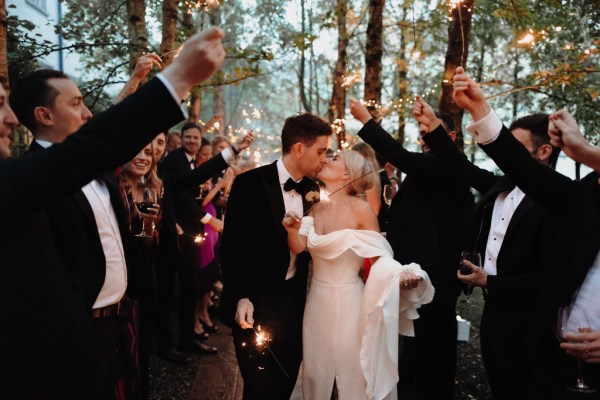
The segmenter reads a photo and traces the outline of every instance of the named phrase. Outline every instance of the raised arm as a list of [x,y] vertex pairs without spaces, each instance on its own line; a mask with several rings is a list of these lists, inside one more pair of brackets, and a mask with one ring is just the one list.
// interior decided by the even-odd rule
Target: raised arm
[[556,147],[560,147],[569,157],[578,162],[586,165],[600,173],[600,149],[588,143],[581,133],[578,125],[573,117],[569,114],[567,110],[563,109],[549,116],[549,129],[548,133],[551,139],[551,144]]
[[463,67],[458,67],[453,80],[455,102],[471,114],[474,122],[470,125],[466,129],[480,145],[481,147],[516,184],[521,189],[538,204],[548,210],[556,210],[564,208],[564,201],[569,198],[575,185],[573,181],[548,167],[542,165],[533,159],[526,148],[520,144],[514,136],[504,127],[487,102],[481,88],[465,73]]
[[403,148],[401,144],[395,140],[378,124],[372,118],[365,107],[357,99],[350,99],[350,110],[353,116],[364,124],[363,128],[358,132],[358,136],[374,148],[374,150],[382,155],[392,164],[407,174],[421,178],[437,181],[446,179],[443,166],[436,158],[426,154],[411,152]]
[[159,69],[161,68],[161,59],[158,55],[151,53],[140,57],[137,62],[131,76],[113,102],[115,105],[130,95],[135,92],[140,84],[155,66]]
[[418,95],[413,107],[413,116],[419,125],[422,138],[429,147],[432,152],[439,158],[455,179],[459,180],[463,183],[476,189],[482,194],[486,192],[493,186],[498,178],[491,172],[478,167],[469,161],[464,154],[459,151],[453,142],[435,114],[434,110]]
[[[225,54],[221,42],[224,33],[219,28],[211,28],[195,35],[187,41],[178,58],[162,73],[162,77],[156,78],[119,104],[93,118],[78,131],[61,143],[22,158],[0,162],[0,216],[35,212],[72,193],[103,172],[117,167],[128,161],[158,134],[184,118],[176,98],[183,99],[190,88],[212,76],[222,64]],[[44,193],[44,201],[40,202],[37,195],[31,193]]]

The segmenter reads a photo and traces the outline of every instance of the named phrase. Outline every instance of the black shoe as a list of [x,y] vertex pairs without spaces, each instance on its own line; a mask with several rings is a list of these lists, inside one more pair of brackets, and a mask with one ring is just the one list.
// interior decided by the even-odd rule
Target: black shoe
[[164,353],[158,353],[158,356],[166,361],[176,364],[181,365],[188,365],[188,361],[187,357],[183,354],[173,349],[169,351]]
[[215,325],[209,326],[206,324],[202,322],[201,323],[205,332],[212,335],[217,333],[216,332],[218,331],[218,327]]
[[218,348],[211,346],[205,344],[195,340],[190,343],[180,346],[180,350],[184,352],[188,352],[194,354],[215,354],[218,352]]
[[211,335],[207,332],[197,333],[194,332],[193,339],[199,341],[206,341],[210,336]]

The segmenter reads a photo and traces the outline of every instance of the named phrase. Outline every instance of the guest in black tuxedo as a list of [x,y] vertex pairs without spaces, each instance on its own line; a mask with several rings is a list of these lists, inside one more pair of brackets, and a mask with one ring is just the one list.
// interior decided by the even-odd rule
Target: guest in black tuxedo
[[[454,80],[454,98],[457,104],[468,111],[475,122],[470,132],[482,148],[515,183],[538,204],[554,214],[558,219],[555,247],[548,262],[546,277],[541,284],[529,325],[519,333],[520,339],[526,342],[532,356],[532,380],[528,399],[562,399],[569,398],[564,386],[575,382],[577,371],[574,358],[564,354],[560,347],[568,349],[571,355],[581,358],[585,381],[600,387],[600,329],[600,312],[597,299],[600,286],[600,178],[598,171],[592,172],[580,181],[574,181],[535,162],[502,124],[487,102],[479,86],[467,76],[462,68],[458,68]],[[600,155],[587,144],[569,145],[582,138],[574,121],[564,110],[550,116],[549,131],[556,145],[561,145],[566,152],[577,160],[600,167]],[[593,331],[589,333],[570,333],[564,339],[575,342],[559,344],[556,335],[558,310],[563,307],[572,307],[571,315],[576,319],[578,315],[586,313]],[[566,326],[566,331],[578,332],[578,326]]]
[[[162,163],[160,173],[165,182],[165,197],[163,215],[163,227],[161,234],[168,238],[161,245],[161,259],[159,268],[163,287],[159,289],[160,293],[159,338],[159,352],[168,358],[172,342],[168,327],[169,304],[172,296],[174,280],[174,259],[178,272],[180,287],[179,310],[179,350],[204,354],[214,354],[218,349],[200,342],[197,338],[202,339],[202,332],[195,332],[197,288],[197,272],[200,263],[198,247],[194,240],[197,235],[203,232],[203,224],[208,224],[218,232],[222,232],[222,221],[205,212],[195,199],[199,192],[199,186],[219,172],[235,162],[237,155],[248,147],[254,138],[252,133],[247,134],[236,143],[199,167],[195,168],[195,158],[201,143],[201,128],[195,123],[186,123],[182,128],[183,147],[169,153]],[[176,223],[182,228],[183,234],[177,236]]]
[[[251,170],[235,178],[229,197],[227,216],[221,244],[221,263],[224,281],[220,310],[222,318],[233,330],[233,338],[238,362],[244,381],[244,399],[288,399],[293,391],[302,357],[302,323],[308,272],[308,253],[292,256],[287,244],[287,234],[281,222],[286,212],[293,211],[300,215],[307,211],[312,199],[310,191],[318,191],[318,186],[306,177],[315,175],[327,161],[325,156],[328,138],[331,134],[331,126],[318,117],[307,113],[287,118],[282,131],[282,158],[271,164]],[[255,347],[254,324],[261,326],[273,340],[269,344],[281,365],[264,349]]]
[[[470,232],[469,251],[478,252],[482,257],[482,268],[466,262],[471,272],[464,275],[458,272],[458,278],[470,288],[479,287],[484,290],[485,303],[480,328],[481,352],[490,386],[494,399],[523,399],[527,397],[526,389],[531,368],[527,361],[527,349],[523,339],[513,333],[516,326],[526,326],[533,312],[533,300],[543,277],[543,271],[553,242],[555,223],[554,218],[516,187],[510,178],[497,176],[470,163],[448,138],[431,108],[422,98],[418,97],[414,106],[414,115],[423,133],[422,139],[455,176],[476,189],[484,196],[475,211]],[[548,133],[548,114],[534,114],[515,120],[510,127],[511,132],[539,163],[547,167],[555,163],[561,149],[551,147]]]
[[[364,124],[358,135],[391,163],[408,175],[393,200],[389,211],[387,237],[394,251],[394,258],[402,264],[418,263],[428,274],[436,291],[433,301],[419,309],[420,318],[415,321],[415,338],[403,337],[399,362],[399,372],[398,397],[408,399],[452,399],[456,364],[456,343],[457,331],[455,307],[460,288],[456,273],[460,252],[463,247],[465,215],[470,202],[469,187],[454,177],[432,152],[414,153],[406,150],[372,119],[367,109],[355,99],[351,99],[350,109],[354,117]],[[449,135],[453,139],[455,134],[449,125]]]
[[[94,355],[112,351],[116,346],[112,320],[119,314],[118,302],[92,309],[106,281],[106,265],[114,260],[95,260],[96,251],[84,259],[80,252],[68,254],[74,247],[65,243],[71,241],[87,248],[92,247],[78,231],[64,232],[56,220],[70,203],[76,203],[79,189],[104,171],[115,168],[130,159],[160,131],[164,130],[183,118],[178,101],[194,85],[212,75],[222,63],[224,53],[221,43],[223,32],[214,28],[192,37],[172,66],[130,98],[82,126],[77,133],[46,149],[39,149],[19,159],[0,162],[0,252],[3,258],[0,291],[0,350],[3,360],[0,370],[0,397],[26,399],[69,399],[114,398],[111,386],[94,387],[94,379],[99,369],[94,363]],[[19,109],[33,128],[39,123],[45,126],[62,125],[67,131],[77,119],[63,115],[77,111],[82,115],[79,96],[69,98],[66,106],[57,102],[72,83],[63,78],[52,78],[52,96],[43,99],[31,109],[23,110],[19,101]],[[14,123],[10,117],[10,107],[3,89],[0,96],[3,100],[0,110],[4,132],[10,131]],[[118,297],[122,290],[100,297],[109,301]],[[123,227],[118,225],[112,235],[122,237]],[[73,217],[65,214],[64,224],[72,224]],[[96,242],[100,248],[101,232],[96,231]],[[93,343],[100,336],[105,337],[101,342]],[[73,263],[83,259],[81,266]]]

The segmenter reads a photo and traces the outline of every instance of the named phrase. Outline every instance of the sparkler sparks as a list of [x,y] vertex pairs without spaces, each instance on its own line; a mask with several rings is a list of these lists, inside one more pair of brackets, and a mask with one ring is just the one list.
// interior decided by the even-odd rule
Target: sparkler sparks
[[[264,329],[263,330],[259,324],[257,327],[253,329],[256,336],[256,347],[262,347],[266,348],[269,353],[270,353],[274,360],[277,364],[288,380],[289,376],[280,362],[274,354],[268,344],[272,339],[267,333]],[[264,369],[264,367],[259,367],[259,369]],[[241,345],[245,346],[245,342]]]

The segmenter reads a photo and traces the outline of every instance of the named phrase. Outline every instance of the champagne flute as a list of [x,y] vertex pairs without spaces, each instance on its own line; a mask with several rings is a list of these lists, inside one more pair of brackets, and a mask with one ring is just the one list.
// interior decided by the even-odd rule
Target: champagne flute
[[391,204],[393,196],[393,189],[391,185],[387,184],[385,186],[384,184],[383,191],[382,191],[384,202],[387,204],[388,208]]
[[140,189],[140,190],[133,194],[134,203],[142,220],[142,231],[134,236],[139,237],[152,237],[152,235],[147,234],[148,231],[152,231],[154,228],[153,222],[147,220],[147,217],[152,215],[149,209],[154,207],[158,200],[157,193],[156,189],[149,187],[144,187]]
[[[575,313],[573,311],[573,304],[559,309],[557,320],[556,332],[559,339],[562,342],[566,341],[565,334],[569,332],[578,332],[582,333],[591,331],[591,325],[583,309],[579,310],[581,312]],[[576,358],[578,373],[575,383],[567,385],[566,388],[570,391],[578,393],[595,393],[598,389],[590,385],[585,382],[580,358]]]
[[[472,269],[462,263],[464,260],[468,261],[477,266],[481,268],[481,257],[480,253],[463,251],[461,254],[460,263],[460,271],[462,275],[468,275],[472,273]],[[465,303],[471,305],[476,305],[477,303],[476,301],[469,299],[473,291],[473,287],[469,284],[468,286],[465,299],[460,300],[461,303]]]

